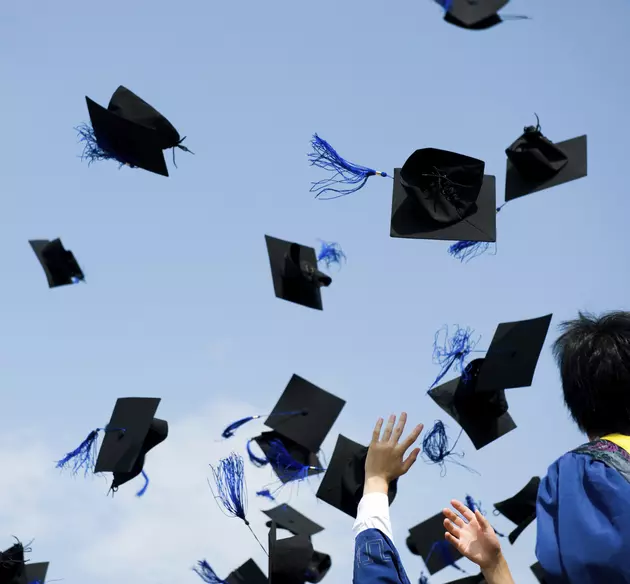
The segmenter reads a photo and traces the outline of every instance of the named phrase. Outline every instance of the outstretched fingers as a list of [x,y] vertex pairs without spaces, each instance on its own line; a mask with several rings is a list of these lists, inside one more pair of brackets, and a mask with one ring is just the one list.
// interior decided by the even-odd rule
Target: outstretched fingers
[[418,439],[423,429],[423,424],[418,424],[414,429],[409,435],[401,444],[405,451]]
[[398,423],[395,428],[392,434],[390,441],[395,444],[397,443],[404,430],[407,420],[407,416],[406,412],[402,412],[399,419]]
[[420,448],[416,448],[411,452],[403,462],[403,474],[407,472],[416,461],[420,452]]
[[382,440],[384,442],[389,441],[392,435],[393,428],[396,420],[396,416],[392,414],[392,415],[389,416],[387,424],[383,433]]
[[443,514],[446,518],[449,521],[453,524],[461,528],[465,527],[466,524],[462,518],[450,509],[444,507]]
[[383,418],[378,418],[377,422],[373,431],[372,442],[373,443],[378,442],[380,438],[380,435],[383,423]]
[[451,500],[452,505],[466,520],[466,521],[470,522],[475,519],[475,515],[473,513],[466,505],[461,502],[457,500]]

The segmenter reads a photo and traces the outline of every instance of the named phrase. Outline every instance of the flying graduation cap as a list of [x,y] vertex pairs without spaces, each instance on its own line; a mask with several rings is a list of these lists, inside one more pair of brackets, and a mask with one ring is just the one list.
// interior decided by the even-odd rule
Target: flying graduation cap
[[547,583],[546,575],[539,562],[537,562],[529,567],[539,583],[543,584]]
[[277,298],[296,303],[314,309],[323,310],[321,288],[330,286],[332,278],[318,269],[318,262],[323,262],[327,268],[334,264],[340,265],[347,258],[337,243],[323,242],[320,251],[317,255],[314,248],[279,239],[267,235],[265,236],[275,294]]
[[206,560],[199,561],[193,569],[206,584],[268,584],[268,579],[253,560],[250,559],[228,575],[224,580],[219,578],[215,572]]
[[432,575],[450,566],[462,571],[455,563],[463,557],[445,538],[444,516],[441,512],[410,529],[406,542],[409,551],[413,554],[422,557],[428,571]]
[[[176,148],[190,152],[182,143],[185,138],[181,138],[174,126],[158,111],[127,88],[121,85],[114,93],[106,109],[86,96],[86,100],[91,122],[91,127],[85,124],[78,127],[79,136],[85,145],[82,157],[90,162],[97,160],[115,159],[122,164],[143,169],[164,176],[169,176],[163,152],[164,149]],[[175,165],[174,151],[173,160]]]
[[269,529],[274,521],[278,527],[289,531],[294,535],[305,536],[310,538],[314,535],[324,530],[324,528],[312,521],[290,506],[286,504],[282,504],[272,509],[262,511],[271,519],[265,524]]
[[[444,240],[465,240],[491,242],[496,241],[496,177],[484,174],[485,165],[483,161],[462,154],[434,148],[424,148],[414,151],[401,168],[394,169],[390,236],[397,238]],[[318,198],[330,199],[348,195],[363,188],[371,176],[391,177],[387,173],[354,164],[343,159],[330,144],[315,134],[311,141],[313,151],[309,156],[311,164],[332,173],[331,178],[314,182],[311,188]],[[327,192],[333,195],[323,197]]]
[[536,518],[536,503],[539,486],[541,481],[540,477],[533,477],[524,488],[520,490],[517,494],[510,498],[495,504],[495,514],[502,514],[518,526],[508,535],[508,539],[512,545],[521,534]]
[[45,584],[46,580],[46,577],[49,565],[49,562],[40,562],[36,563],[25,563],[25,584]]
[[31,246],[44,270],[48,282],[49,288],[53,288],[66,285],[74,284],[84,281],[84,275],[79,265],[72,252],[65,249],[60,239],[58,238],[54,240],[28,240]]
[[502,17],[497,12],[507,5],[510,0],[436,0],[437,3],[445,9],[444,21],[460,28],[471,30],[486,30],[506,20],[517,20],[529,18],[525,16],[516,16],[512,15]]
[[551,314],[539,318],[499,324],[485,357],[471,361],[465,368],[465,375],[429,390],[429,395],[441,408],[458,422],[478,450],[515,429],[516,425],[508,412],[508,405],[505,396],[505,389],[531,386],[536,367],[552,318]]
[[26,550],[21,542],[18,539],[15,544],[6,550],[0,553],[0,584],[24,584],[26,576],[26,571],[25,567],[24,554]]
[[[150,450],[165,440],[168,435],[168,422],[154,417],[162,398],[139,398],[118,398],[109,423],[105,427],[93,430],[81,444],[57,463],[57,468],[70,469],[75,474],[82,469],[86,474],[91,473],[112,472],[113,476],[111,491],[116,492],[119,487],[142,473],[146,483],[137,495],[142,496],[148,485],[148,478],[143,469],[146,455]],[[96,459],[97,437],[102,430],[104,437]]]
[[[368,448],[347,438],[340,434],[337,440],[333,454],[325,474],[317,492],[316,497],[352,517],[356,518],[358,506],[363,494],[363,489],[365,481],[365,464]],[[388,494],[389,504],[391,505],[397,495],[397,479],[390,483]]]
[[298,535],[278,540],[276,532],[277,528],[276,523],[272,519],[269,535],[269,584],[303,584],[307,582],[316,584],[322,580],[331,568],[332,563],[330,555],[315,551],[309,537],[304,535]]

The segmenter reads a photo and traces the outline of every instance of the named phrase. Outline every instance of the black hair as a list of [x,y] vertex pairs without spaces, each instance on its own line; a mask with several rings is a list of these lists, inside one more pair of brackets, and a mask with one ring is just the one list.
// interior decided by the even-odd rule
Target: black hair
[[613,433],[630,434],[630,312],[617,311],[604,314],[598,317],[588,313],[580,313],[577,319],[560,324],[561,334],[554,344],[553,353],[560,369],[565,403],[572,417],[580,429],[591,437],[600,437]]

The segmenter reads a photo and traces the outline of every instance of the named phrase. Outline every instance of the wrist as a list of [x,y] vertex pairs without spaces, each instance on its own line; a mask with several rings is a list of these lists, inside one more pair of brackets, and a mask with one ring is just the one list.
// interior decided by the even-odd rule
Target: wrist
[[363,494],[366,495],[372,493],[382,493],[387,495],[389,490],[389,482],[383,477],[377,476],[373,476],[365,479]]
[[[494,581],[502,578],[511,577],[508,565],[502,553],[500,551],[495,559],[488,565],[481,567],[483,573],[486,580],[494,579]],[[499,580],[497,581],[505,581],[503,580]]]

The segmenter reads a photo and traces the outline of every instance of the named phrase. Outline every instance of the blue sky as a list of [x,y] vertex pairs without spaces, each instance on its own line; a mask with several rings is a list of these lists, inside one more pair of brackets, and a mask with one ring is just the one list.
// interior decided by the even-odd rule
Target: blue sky
[[[217,412],[241,415],[270,409],[294,372],[348,400],[328,442],[329,454],[339,431],[367,444],[376,417],[406,410],[411,420],[430,424],[442,414],[424,393],[438,371],[431,361],[432,334],[445,323],[472,326],[487,346],[498,322],[555,314],[532,388],[511,390],[507,395],[518,430],[478,452],[462,438],[467,463],[481,473],[479,477],[452,465],[443,479],[437,469],[419,463],[402,483],[391,515],[401,549],[407,529],[468,492],[489,505],[514,493],[581,438],[563,409],[558,378],[549,350],[558,323],[584,309],[599,311],[626,307],[626,220],[630,207],[624,196],[630,89],[626,75],[628,2],[575,0],[513,0],[503,12],[531,16],[484,32],[466,32],[443,23],[439,6],[429,0],[229,3],[110,0],[106,5],[69,0],[62,3],[12,3],[4,6],[0,23],[0,68],[4,82],[0,231],[4,277],[0,362],[5,460],[19,466],[68,449],[90,429],[106,422],[117,396],[162,396],[159,414],[179,427],[202,411],[214,412],[202,426],[217,437],[225,420]],[[588,134],[589,177],[510,203],[498,217],[498,252],[463,265],[446,254],[448,243],[389,239],[391,183],[374,177],[361,192],[335,202],[314,200],[308,186],[326,175],[306,163],[310,136],[316,131],[350,160],[389,172],[416,149],[429,146],[454,150],[486,160],[486,173],[497,175],[498,197],[502,201],[506,148],[538,113],[544,133],[553,141]],[[73,126],[87,120],[85,94],[104,105],[119,84],[124,84],[167,115],[196,156],[179,152],[169,179],[107,163],[82,164]],[[32,559],[53,561],[52,578],[99,583],[100,567],[78,562],[81,525],[67,525],[67,479],[46,468],[41,476],[20,471],[47,494],[42,508],[58,528],[39,533],[27,501],[0,511],[8,544],[10,534],[38,538]],[[340,242],[349,260],[324,293],[324,312],[312,311],[274,298],[264,239],[265,234],[312,245],[320,238]],[[75,253],[88,284],[51,290],[27,240],[58,237]],[[338,558],[352,541],[350,519],[333,512],[328,552],[336,563],[326,582],[349,582],[351,565]],[[534,562],[534,527],[506,550],[519,582],[534,581],[527,567]],[[121,498],[140,506],[130,490],[111,502],[100,490],[81,513],[111,518]],[[226,547],[215,528],[204,544],[206,556]],[[186,569],[198,557],[178,555],[183,581],[196,581]],[[423,564],[402,551],[409,575],[415,580]],[[197,462],[203,473],[217,446],[201,448]],[[264,557],[238,540],[238,558]],[[0,476],[8,500],[22,486]],[[439,584],[459,576],[448,569],[431,580]],[[134,551],[139,561],[151,561],[151,548]],[[118,528],[134,529],[132,511]],[[72,484],[77,499],[90,486]],[[158,448],[149,458],[162,467]]]

